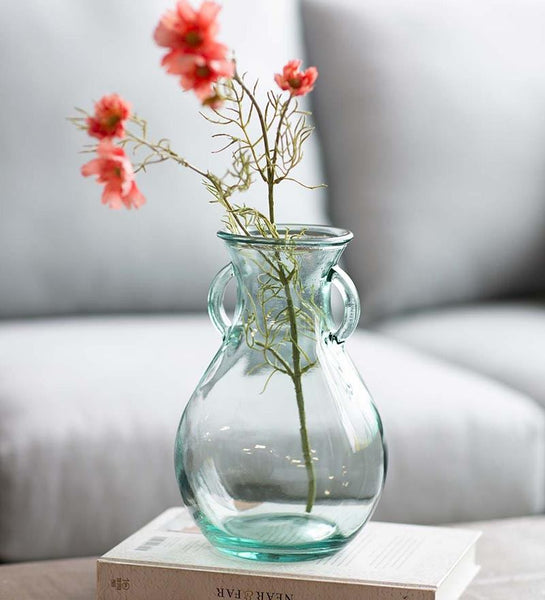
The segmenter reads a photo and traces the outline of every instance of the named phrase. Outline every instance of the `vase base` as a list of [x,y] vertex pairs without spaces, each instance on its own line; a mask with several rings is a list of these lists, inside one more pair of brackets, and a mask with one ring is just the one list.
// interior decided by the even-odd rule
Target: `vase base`
[[236,517],[224,521],[224,532],[200,519],[202,530],[211,543],[222,552],[250,560],[280,562],[292,562],[316,559],[336,552],[347,543],[348,539],[340,534],[336,525],[328,520],[312,515],[290,514],[273,514]]

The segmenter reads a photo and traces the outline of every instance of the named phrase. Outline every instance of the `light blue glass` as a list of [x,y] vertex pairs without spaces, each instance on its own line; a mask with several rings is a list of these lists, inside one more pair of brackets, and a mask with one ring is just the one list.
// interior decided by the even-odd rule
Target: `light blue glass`
[[[336,263],[353,234],[331,227],[279,225],[280,239],[239,236],[223,232],[218,234],[226,244],[232,261],[214,278],[209,295],[209,315],[223,337],[222,345],[203,376],[184,411],[176,437],[175,456],[176,474],[183,499],[205,536],[219,551],[255,560],[293,561],[311,559],[333,553],[345,545],[371,517],[382,490],[387,465],[381,421],[370,395],[345,350],[345,341],[357,326],[360,308],[356,288]],[[237,302],[232,323],[222,307],[225,287],[234,276],[237,284]],[[333,283],[344,300],[344,316],[339,326],[332,319],[330,297]]]

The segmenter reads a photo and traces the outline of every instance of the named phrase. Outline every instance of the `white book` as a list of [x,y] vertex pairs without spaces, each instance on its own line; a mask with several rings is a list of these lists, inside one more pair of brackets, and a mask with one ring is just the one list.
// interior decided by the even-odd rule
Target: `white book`
[[228,556],[214,549],[200,532],[185,508],[171,508],[100,558],[97,563],[97,600],[213,600],[221,597],[242,600],[456,600],[479,570],[476,563],[475,548],[480,532],[447,527],[434,527],[376,522],[369,522],[352,542],[336,554],[315,560],[296,563],[276,563],[256,562]]

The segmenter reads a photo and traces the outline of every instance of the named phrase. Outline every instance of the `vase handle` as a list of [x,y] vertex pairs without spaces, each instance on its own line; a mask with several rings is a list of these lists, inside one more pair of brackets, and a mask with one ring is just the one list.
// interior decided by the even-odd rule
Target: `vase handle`
[[233,277],[234,273],[233,266],[229,263],[217,273],[210,286],[208,297],[208,312],[211,320],[215,327],[224,337],[231,326],[231,322],[227,315],[223,304],[223,300],[226,286]]
[[330,338],[342,344],[354,331],[358,324],[360,316],[360,303],[357,290],[351,278],[339,266],[333,266],[329,273],[328,280],[335,285],[341,295],[344,306],[344,315],[342,323],[336,331],[331,333]]

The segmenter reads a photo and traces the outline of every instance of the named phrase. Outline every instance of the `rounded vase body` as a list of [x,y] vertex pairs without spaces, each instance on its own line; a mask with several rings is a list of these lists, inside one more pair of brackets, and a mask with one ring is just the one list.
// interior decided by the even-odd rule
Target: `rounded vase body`
[[[209,297],[209,314],[223,336],[222,345],[201,379],[184,412],[177,433],[175,449],[176,474],[182,496],[204,534],[215,547],[227,553],[250,559],[288,561],[309,559],[333,553],[346,544],[370,518],[381,493],[387,466],[381,421],[372,399],[345,350],[345,340],[357,325],[360,304],[353,284],[336,264],[351,236],[350,232],[327,227],[279,226],[280,238],[245,237],[219,232],[230,253],[231,263],[220,272],[212,284]],[[222,305],[224,288],[232,276],[237,280],[237,301],[232,322],[228,320]],[[338,288],[344,301],[345,313],[340,326],[333,323],[330,301],[332,284]]]

